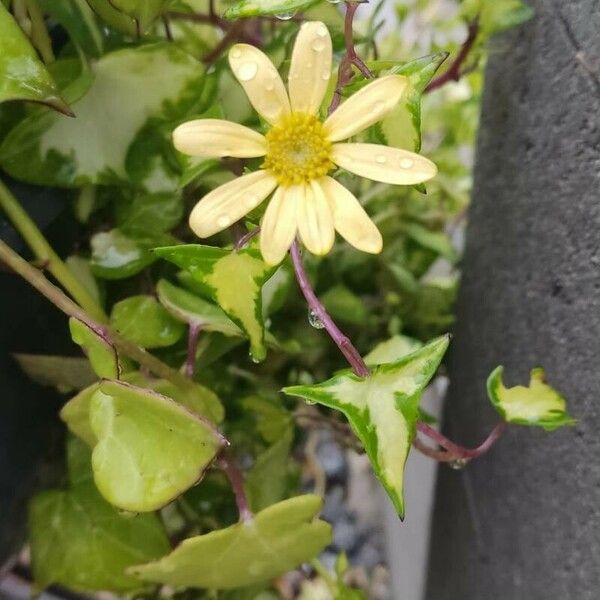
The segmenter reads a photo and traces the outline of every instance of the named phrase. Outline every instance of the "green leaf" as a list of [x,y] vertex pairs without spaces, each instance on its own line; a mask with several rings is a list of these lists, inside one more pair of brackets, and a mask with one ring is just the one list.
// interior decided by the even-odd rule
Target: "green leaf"
[[138,28],[134,20],[129,16],[115,8],[112,4],[110,0],[86,0],[97,16],[114,29],[131,37],[137,36],[138,32]]
[[183,204],[181,194],[177,192],[148,193],[144,192],[136,192],[130,195],[118,198],[115,208],[117,226],[122,232],[137,235],[150,232],[159,234],[170,230],[180,222],[183,216]]
[[251,521],[238,523],[230,527],[199,536],[186,539],[170,554],[158,561],[128,569],[128,573],[137,576],[142,580],[166,584],[176,587],[182,586],[223,589],[234,588],[270,580],[294,568],[312,558],[331,541],[331,530],[329,524],[314,518],[321,507],[322,500],[314,495],[304,495],[275,504],[256,514]]
[[76,344],[80,345],[88,358],[94,371],[99,377],[116,378],[120,376],[120,370],[119,358],[116,349],[104,335],[101,330],[94,330],[84,323],[74,318],[69,318],[69,325],[71,337]]
[[284,499],[288,490],[289,478],[289,463],[291,446],[293,437],[292,430],[288,429],[281,439],[277,441],[258,456],[252,467],[248,472],[245,479],[245,488],[252,511],[257,512]]
[[67,402],[62,408],[60,412],[60,417],[73,434],[85,442],[88,446],[92,447],[97,443],[97,439],[93,431],[89,421],[89,412],[91,400],[94,395],[99,389],[100,384],[96,382],[83,390]]
[[450,263],[454,263],[458,260],[459,256],[450,239],[447,233],[443,231],[433,231],[420,224],[413,222],[407,222],[402,225],[402,230],[405,235],[423,247],[433,251],[437,254],[446,258]]
[[95,381],[96,377],[88,359],[76,357],[44,355],[22,354],[12,354],[24,373],[32,380],[41,385],[55,387],[62,393],[83,389]]
[[487,382],[488,395],[492,404],[505,421],[516,424],[541,427],[548,431],[552,431],[563,426],[576,424],[576,420],[569,415],[566,410],[566,399],[557,391],[544,382],[544,369],[536,368],[531,370],[529,388],[521,385],[506,389],[502,381],[503,367],[499,365],[490,375]]
[[156,290],[159,301],[172,316],[186,323],[201,326],[204,331],[217,331],[229,336],[235,336],[242,335],[242,331],[227,316],[219,307],[187,291],[172,284],[166,280],[160,280],[157,285]]
[[78,441],[71,439],[68,445],[68,455],[71,486],[66,490],[50,490],[37,494],[29,503],[29,537],[32,567],[36,589],[40,590],[52,584],[59,584],[78,592],[110,591],[123,593],[138,590],[143,587],[138,580],[124,573],[126,568],[143,560],[154,560],[169,551],[169,544],[159,519],[154,515],[123,516],[100,496],[92,480],[89,451]]
[[[159,43],[118,50],[104,56],[90,66],[92,82],[87,92],[71,105],[78,118],[70,119],[38,109],[18,124],[6,137],[0,147],[0,161],[5,170],[15,178],[42,185],[70,187],[88,184],[117,184],[129,181],[128,153],[139,135],[149,135],[149,129],[159,127],[162,123],[180,120],[194,106],[203,82],[203,70],[196,60],[179,49],[174,44]],[[63,92],[68,98],[71,87],[82,85],[78,79]],[[155,175],[154,171],[148,175],[150,180],[148,186],[155,188],[151,180]],[[156,155],[151,151],[147,161],[156,161]],[[166,138],[169,132],[165,129],[162,135]]]
[[110,0],[111,4],[117,9],[135,19],[138,24],[140,33],[144,33],[152,23],[166,8],[171,2],[171,0]]
[[510,29],[523,23],[531,18],[534,14],[534,10],[521,0],[464,0],[461,6],[461,11],[462,15],[471,21],[478,18],[479,23],[480,35],[486,38],[498,32]]
[[104,48],[104,40],[97,23],[93,11],[85,0],[39,0],[40,7],[44,12],[63,26],[67,31],[71,40],[89,56],[98,58],[102,55]]
[[382,120],[380,124],[381,129],[389,145],[396,147],[414,149],[417,153],[421,147],[421,98],[425,88],[447,56],[447,53],[440,53],[420,58],[411,62],[391,68],[387,73],[403,75],[408,79],[408,88],[398,106]]
[[300,12],[318,3],[320,0],[241,0],[230,7],[224,12],[224,17],[230,19],[235,19],[256,16],[282,16],[293,15],[297,12]]
[[255,427],[265,441],[272,444],[283,437],[290,428],[292,422],[292,418],[289,412],[282,406],[281,402],[277,402],[262,396],[254,395],[242,399],[241,404],[246,414],[251,413],[254,417],[256,423]]
[[126,235],[118,229],[113,229],[107,232],[101,232],[94,235],[90,242],[92,253],[90,264],[93,273],[100,278],[113,280],[127,278],[137,274],[156,260],[156,256],[150,252],[150,248],[165,242],[165,235],[147,233],[143,235]]
[[423,347],[423,343],[416,339],[402,335],[395,335],[389,339],[380,343],[374,348],[364,357],[364,361],[367,365],[372,366],[394,362],[401,358],[418,350]]
[[393,362],[375,366],[368,377],[362,379],[347,370],[325,382],[310,386],[296,386],[284,388],[285,393],[340,410],[348,419],[353,429],[363,444],[375,471],[401,518],[404,516],[403,483],[404,466],[414,437],[421,393],[435,373],[448,345],[449,337],[445,336],[434,340],[422,348]]
[[54,81],[23,32],[4,5],[0,1],[0,103],[9,100],[25,100],[43,103],[50,107],[67,115],[72,115],[71,111],[60,96]]
[[115,304],[110,314],[110,322],[114,329],[129,340],[144,348],[156,348],[169,347],[178,341],[185,332],[185,327],[182,323],[171,316],[167,310],[152,296],[138,295],[129,297]]
[[97,442],[92,457],[95,482],[102,495],[113,504],[125,510],[139,512],[155,510],[167,504],[203,477],[204,470],[209,467],[223,443],[222,437],[208,423],[165,396],[122,382],[104,380],[90,399],[89,421]]
[[356,325],[365,325],[369,317],[369,313],[363,301],[345,286],[340,284],[331,288],[321,295],[320,299],[328,312],[335,320],[339,320]]
[[264,344],[265,334],[262,310],[262,296],[261,289],[277,268],[268,266],[263,262],[259,250],[250,248],[237,251],[202,245],[184,245],[158,248],[154,250],[156,254],[188,271],[207,296],[216,302],[235,324],[239,326],[249,338],[251,353],[254,360],[262,360],[266,355],[266,349]]

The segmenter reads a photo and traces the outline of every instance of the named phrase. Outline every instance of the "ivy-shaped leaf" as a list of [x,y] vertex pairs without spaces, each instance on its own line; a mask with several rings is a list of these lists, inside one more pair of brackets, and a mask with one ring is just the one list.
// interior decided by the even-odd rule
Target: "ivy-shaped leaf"
[[435,340],[413,353],[392,362],[376,366],[368,377],[360,378],[347,370],[325,382],[310,386],[293,386],[282,389],[287,394],[301,397],[308,401],[337,409],[344,413],[364,447],[376,473],[402,519],[404,515],[403,484],[404,467],[415,432],[415,425],[418,418],[421,393],[435,373],[448,345],[448,337],[444,336]]
[[36,589],[40,590],[52,584],[59,584],[79,592],[109,591],[123,593],[139,590],[143,587],[138,580],[125,573],[126,568],[143,560],[154,560],[169,551],[169,543],[160,521],[156,515],[124,516],[101,497],[94,484],[90,467],[90,452],[79,442],[72,438],[68,444],[69,488],[65,490],[50,490],[37,494],[31,501],[29,507],[29,525],[32,568]]
[[203,535],[186,539],[172,552],[161,560],[129,568],[127,572],[145,581],[177,586],[224,589],[235,588],[270,580],[294,568],[318,554],[331,540],[331,529],[328,524],[315,518],[323,502],[316,495],[303,495],[277,503],[256,514],[251,520]]
[[[129,181],[128,161],[130,148],[142,133],[148,135],[148,124],[158,127],[162,122],[180,120],[194,105],[202,86],[204,75],[198,61],[172,44],[156,43],[133,48],[120,49],[105,55],[91,65],[91,86],[72,106],[77,118],[73,119],[39,110],[34,111],[9,132],[0,146],[0,161],[5,170],[15,178],[37,184],[66,187],[80,186],[86,184],[109,184]],[[68,98],[70,86],[82,86],[78,79],[64,91]],[[148,161],[157,160],[153,152]]]
[[395,362],[400,358],[418,350],[423,347],[423,343],[414,338],[402,335],[395,335],[387,340],[378,344],[364,358],[365,363],[370,366]]
[[11,100],[25,100],[44,103],[52,108],[68,115],[73,114],[60,96],[54,81],[21,29],[8,11],[4,4],[0,1],[0,102]]
[[137,295],[126,298],[115,304],[111,312],[110,321],[113,328],[127,339],[144,348],[156,348],[169,347],[178,341],[183,335],[186,327],[179,321],[175,319],[153,296]]
[[124,382],[104,380],[100,383],[98,391],[91,396],[89,407],[89,423],[97,441],[92,456],[95,483],[102,495],[113,504],[125,510],[140,512],[155,510],[167,504],[199,480],[224,443],[223,438],[208,423],[165,396]]
[[234,19],[256,16],[280,16],[283,18],[288,15],[292,16],[296,13],[304,10],[318,3],[319,0],[242,0],[237,2],[227,9],[224,14],[225,18]]
[[172,316],[188,324],[194,324],[206,331],[217,331],[229,336],[243,335],[241,329],[228,318],[226,314],[216,305],[207,301],[188,291],[178,287],[165,280],[160,280],[157,285],[156,290],[159,301]]
[[112,378],[119,378],[121,371],[118,354],[116,349],[107,338],[103,335],[101,330],[94,330],[84,323],[74,318],[69,318],[69,325],[71,336],[74,342],[82,347],[94,371],[99,377]]
[[404,75],[408,80],[408,86],[401,101],[394,110],[389,113],[380,123],[381,129],[389,145],[400,148],[413,149],[418,152],[421,146],[421,98],[425,88],[447,56],[446,52],[423,57],[405,64],[393,67],[385,72],[389,74],[395,74]]
[[262,260],[259,249],[249,248],[237,251],[202,245],[182,245],[154,249],[156,254],[186,270],[209,298],[216,302],[232,321],[244,331],[250,340],[251,353],[254,360],[263,360],[266,354],[261,289],[277,268],[269,266]]
[[540,368],[532,369],[530,376],[530,382],[528,387],[520,385],[507,389],[502,382],[503,367],[499,365],[490,375],[487,382],[488,395],[492,404],[505,421],[516,424],[541,427],[548,431],[552,431],[560,427],[575,424],[576,420],[567,413],[565,398],[553,388],[544,381],[544,370]]

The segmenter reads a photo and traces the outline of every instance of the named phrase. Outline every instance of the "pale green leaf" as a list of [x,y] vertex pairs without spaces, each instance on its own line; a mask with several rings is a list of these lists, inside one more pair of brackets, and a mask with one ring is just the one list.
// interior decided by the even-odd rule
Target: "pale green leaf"
[[120,376],[120,370],[119,358],[116,349],[104,334],[101,329],[94,330],[84,323],[74,318],[69,318],[69,324],[71,336],[74,342],[81,346],[89,361],[94,371],[99,377],[116,378]]
[[415,432],[415,427],[419,412],[419,402],[423,390],[435,373],[448,345],[448,336],[434,340],[422,348],[393,362],[375,366],[368,377],[361,378],[348,371],[342,373],[325,382],[310,386],[295,386],[282,389],[285,393],[340,410],[348,419],[353,429],[363,444],[375,471],[400,516],[404,516],[403,483],[404,467]]
[[[18,179],[38,184],[70,187],[91,183],[104,184],[119,183],[130,179],[129,151],[139,136],[150,136],[163,122],[181,119],[193,106],[201,89],[204,75],[200,64],[173,44],[159,43],[132,48],[120,49],[104,56],[91,65],[92,86],[72,106],[76,119],[37,110],[18,124],[6,137],[0,147],[0,161],[5,170]],[[155,179],[160,177],[164,161],[159,161],[148,174],[147,188],[158,191]],[[160,129],[166,144],[170,132]],[[157,161],[155,153],[149,152],[148,161]],[[130,167],[140,170],[138,162]],[[77,81],[71,85],[79,86],[81,82]]]
[[169,347],[178,341],[185,332],[185,326],[177,320],[152,296],[136,295],[127,298],[115,304],[111,312],[110,319],[112,327],[127,339],[144,348],[154,348]]
[[156,254],[188,271],[207,297],[215,301],[233,322],[239,326],[248,336],[252,355],[255,360],[263,360],[266,354],[261,289],[277,268],[269,266],[262,260],[259,250],[250,248],[237,251],[202,245],[181,245],[154,249]]
[[94,383],[81,391],[67,402],[62,408],[60,412],[60,417],[72,433],[85,442],[88,446],[92,447],[96,444],[97,439],[91,427],[89,420],[89,412],[91,400],[94,395],[99,389],[99,383]]
[[69,440],[68,455],[71,486],[66,490],[50,490],[37,494],[31,501],[29,507],[29,537],[33,575],[37,590],[53,584],[59,584],[79,592],[111,591],[122,593],[136,591],[143,587],[138,580],[125,573],[125,569],[144,560],[154,560],[169,551],[169,544],[159,519],[154,515],[124,516],[102,498],[96,489],[91,475],[89,450],[75,440]]
[[236,324],[231,321],[219,307],[186,290],[178,287],[165,280],[159,280],[156,289],[159,301],[172,316],[186,323],[201,326],[204,331],[217,331],[229,336],[242,335],[242,332]]
[[389,339],[380,343],[367,354],[364,358],[365,363],[370,366],[384,364],[396,361],[405,356],[422,348],[423,343],[416,339],[402,335],[395,335]]
[[54,81],[23,32],[5,6],[0,1],[0,103],[9,100],[25,100],[43,103],[65,114],[71,114],[71,111],[60,96]]
[[322,550],[331,541],[331,530],[328,524],[315,518],[322,502],[318,496],[305,495],[283,501],[267,508],[255,515],[251,521],[239,523],[230,527],[203,535],[186,539],[170,554],[158,561],[130,568],[127,573],[138,576],[141,580],[178,586],[225,589],[250,585],[275,578],[309,560]]
[[225,18],[234,19],[256,16],[281,16],[285,17],[288,15],[292,16],[297,12],[303,11],[318,3],[319,0],[240,0],[227,9],[224,14]]
[[505,421],[521,425],[538,426],[550,431],[566,425],[574,425],[577,421],[567,413],[565,398],[557,391],[546,383],[544,379],[544,370],[540,368],[532,369],[530,377],[530,382],[528,387],[520,385],[507,389],[502,382],[503,367],[499,366],[490,375],[487,382],[487,388],[490,401]]
[[134,20],[128,15],[117,9],[112,5],[111,0],[86,0],[96,15],[106,23],[116,30],[129,36],[134,37],[138,34],[138,29]]
[[95,374],[86,358],[62,356],[23,354],[13,354],[13,356],[25,374],[32,380],[41,385],[54,387],[63,393],[75,390],[80,390],[88,386],[97,379]]
[[480,34],[486,38],[495,33],[509,29],[519,25],[530,19],[534,13],[533,9],[521,0],[464,0],[461,6],[461,12],[467,19],[472,20],[478,19],[479,24]]
[[213,427],[199,417],[165,396],[124,382],[104,380],[91,398],[89,408],[89,422],[97,440],[92,457],[95,482],[99,490],[108,501],[122,509],[137,512],[147,512],[164,506],[202,478],[205,469],[209,467],[223,443],[223,439]]

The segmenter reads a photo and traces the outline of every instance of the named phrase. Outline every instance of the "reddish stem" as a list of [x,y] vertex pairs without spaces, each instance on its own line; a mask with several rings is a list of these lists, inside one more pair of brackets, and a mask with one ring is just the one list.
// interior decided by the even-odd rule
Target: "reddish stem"
[[188,336],[187,356],[185,366],[185,373],[187,377],[192,378],[194,373],[196,361],[196,354],[197,352],[199,335],[202,329],[202,325],[194,322],[189,323]]
[[[507,422],[499,422],[490,433],[483,443],[474,448],[467,448],[454,443],[432,427],[422,422],[417,422],[417,430],[431,439],[447,451],[448,457],[443,460],[450,461],[458,459],[466,459],[470,460],[478,457],[486,453],[502,435],[507,427]],[[428,448],[431,454],[427,454],[440,461],[439,454],[432,455],[440,451]],[[423,450],[417,444],[415,445],[418,449]]]
[[239,512],[240,521],[247,522],[253,519],[253,514],[250,509],[248,499],[245,492],[243,475],[234,462],[223,453],[218,460],[218,465],[227,477],[234,493],[237,507]]
[[234,243],[234,248],[237,252],[247,246],[250,241],[260,232],[260,227],[258,226],[249,231],[243,235]]
[[295,240],[290,249],[292,260],[297,281],[306,300],[310,309],[323,325],[325,329],[347,360],[356,375],[360,377],[368,377],[369,371],[360,354],[352,344],[348,337],[344,335],[335,323],[317,297],[311,285],[303,265],[299,247]]
[[467,37],[460,49],[454,60],[445,72],[431,80],[424,90],[427,94],[451,81],[458,81],[463,74],[463,66],[474,44],[479,32],[479,23],[477,19],[469,24]]

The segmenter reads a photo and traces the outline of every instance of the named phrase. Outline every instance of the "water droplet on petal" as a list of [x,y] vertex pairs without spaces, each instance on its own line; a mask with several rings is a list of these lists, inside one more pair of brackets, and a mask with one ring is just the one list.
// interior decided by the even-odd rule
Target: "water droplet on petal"
[[249,195],[245,197],[243,201],[245,205],[249,208],[253,208],[258,204],[258,200],[257,196]]
[[387,160],[386,156],[382,154],[378,154],[375,158],[375,161],[380,164],[385,164]]
[[399,164],[401,168],[405,169],[409,169],[414,165],[414,161],[412,159],[406,158],[402,158],[404,159],[401,159]]
[[277,19],[285,21],[292,19],[295,15],[295,11],[289,11],[291,12],[286,12],[275,15]]
[[329,3],[334,4],[338,4],[342,1],[340,0],[327,0]]
[[379,100],[375,102],[374,102],[372,106],[372,110],[376,112],[381,112],[385,107],[385,103],[383,100]]
[[318,329],[322,329],[325,327],[323,323],[319,317],[316,313],[312,308],[309,308],[308,313],[308,319],[309,323],[313,328]]
[[235,59],[240,58],[240,57],[242,53],[240,49],[238,48],[233,48],[230,52],[231,57]]
[[456,470],[462,470],[468,464],[469,460],[465,458],[460,458],[462,459],[456,459],[447,463],[450,468]]
[[311,45],[312,49],[316,52],[322,52],[325,48],[325,41],[319,38],[316,38]]
[[253,79],[256,75],[258,71],[258,64],[252,61],[247,62],[239,66],[237,73],[238,78],[242,81],[249,81]]
[[220,215],[217,220],[217,224],[218,226],[223,228],[227,227],[231,224],[231,220],[229,216],[227,215]]

